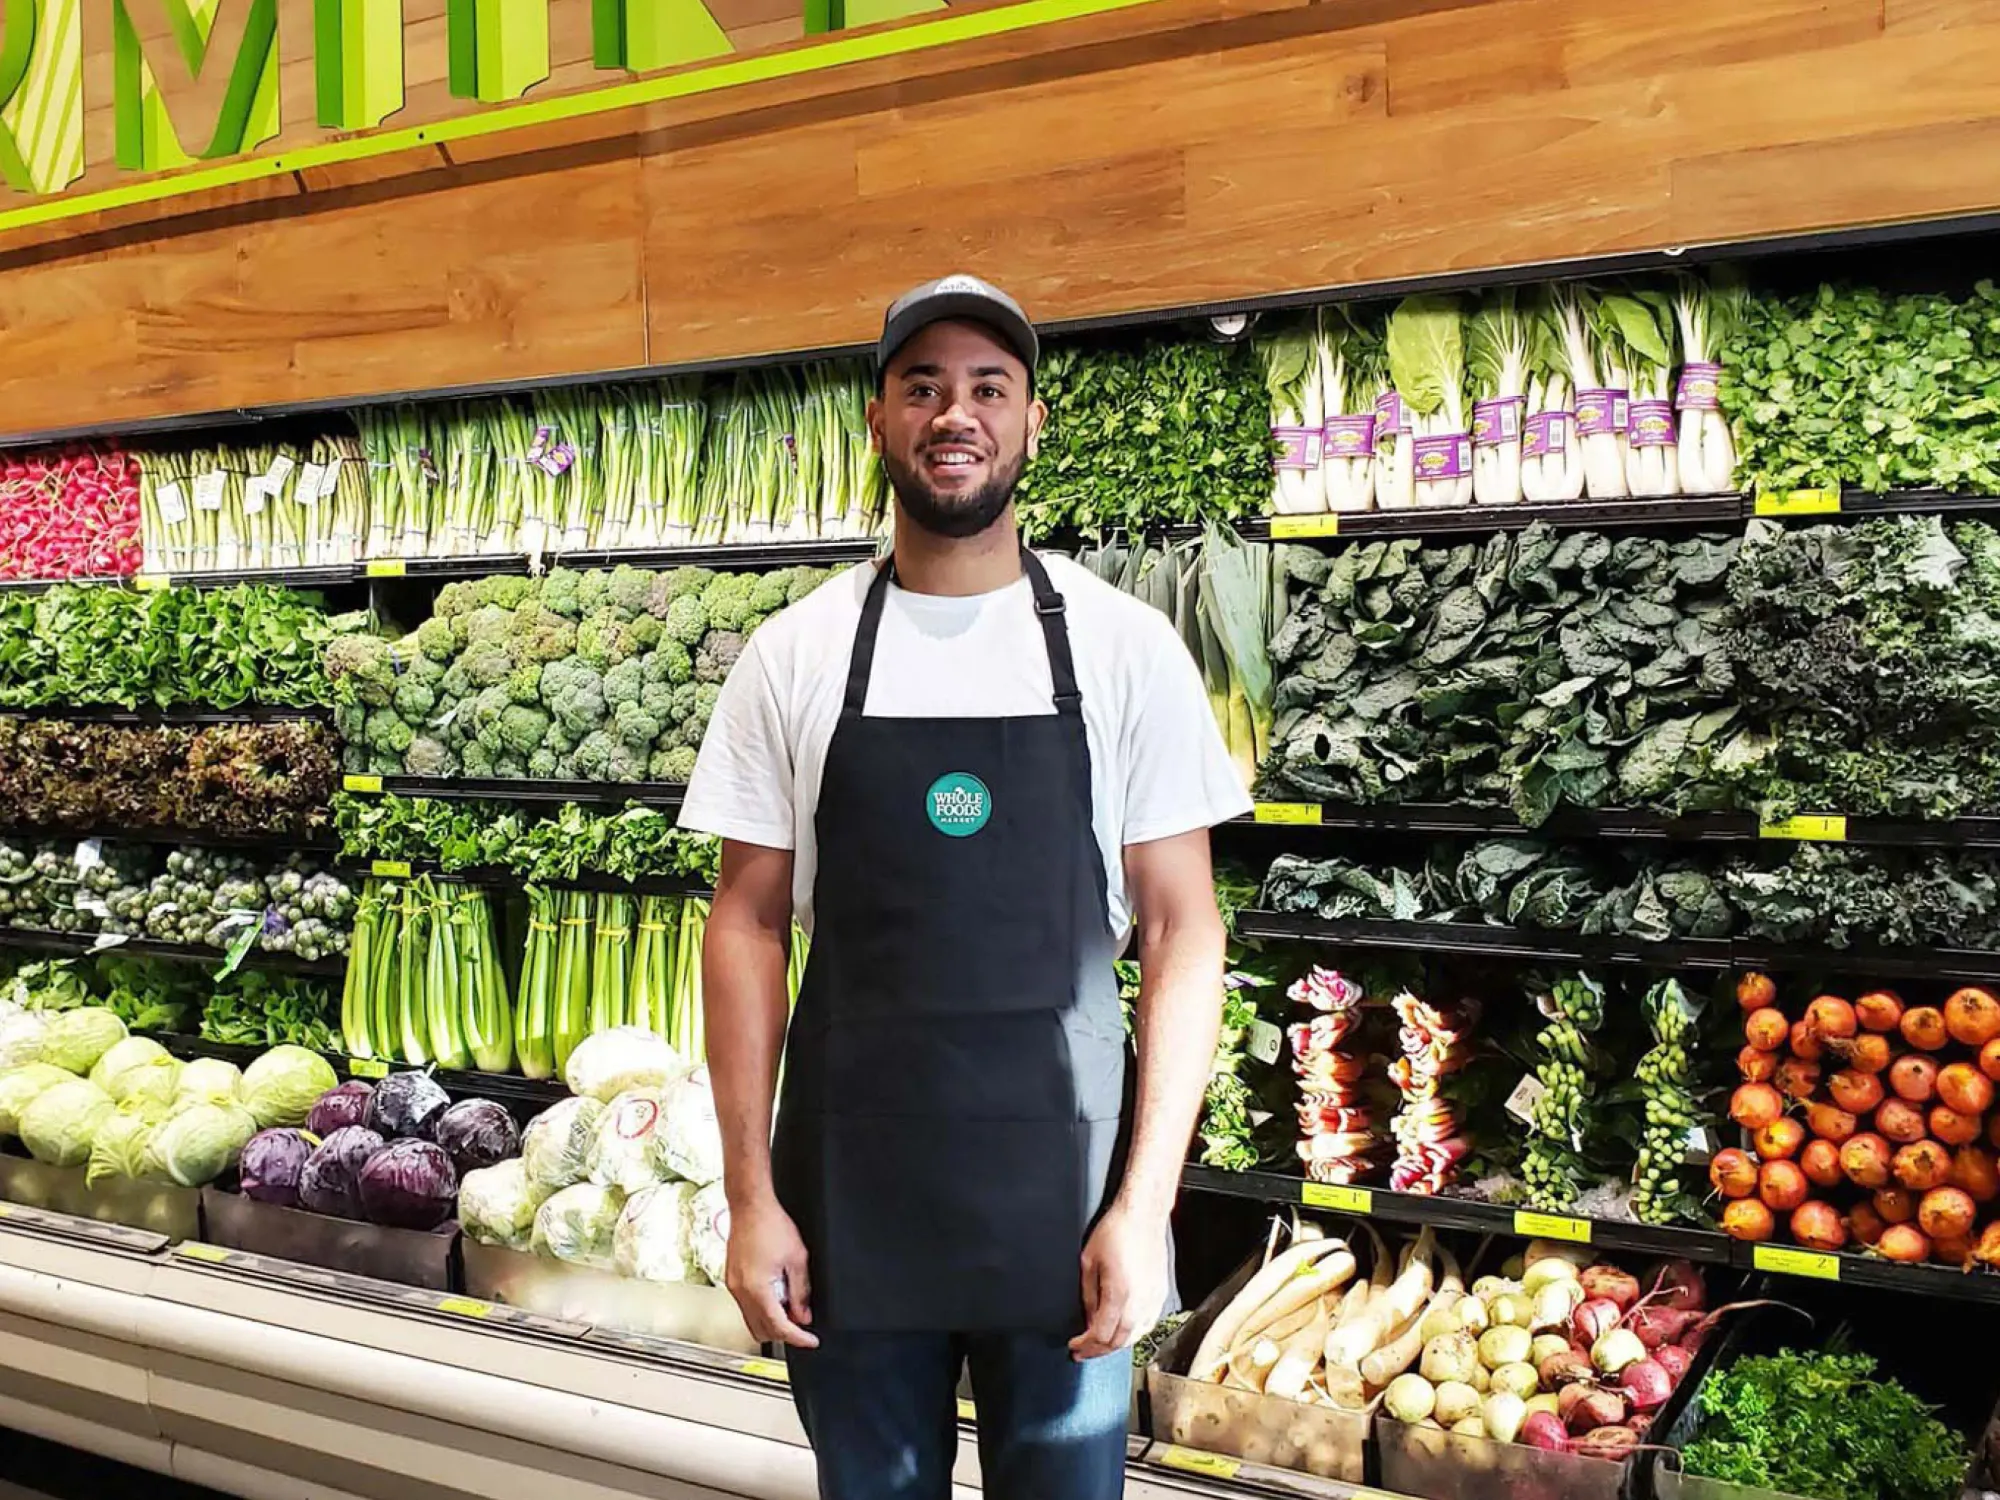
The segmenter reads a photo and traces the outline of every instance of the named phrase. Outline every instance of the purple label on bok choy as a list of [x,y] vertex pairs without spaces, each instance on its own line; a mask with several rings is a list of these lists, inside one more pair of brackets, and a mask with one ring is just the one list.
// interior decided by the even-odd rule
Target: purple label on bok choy
[[1411,426],[1407,412],[1398,392],[1391,390],[1380,394],[1374,402],[1377,439],[1411,431]]
[[1579,434],[1584,437],[1625,432],[1629,417],[1629,393],[1623,390],[1596,389],[1579,391],[1576,397],[1576,420]]
[[1471,437],[1475,446],[1493,446],[1519,438],[1521,431],[1521,417],[1526,397],[1514,396],[1478,401],[1474,404]]
[[1329,418],[1323,430],[1323,456],[1332,459],[1354,459],[1368,456],[1373,450],[1377,420],[1373,412],[1353,415],[1340,415]]
[[1534,413],[1527,418],[1524,430],[1522,454],[1523,459],[1566,453],[1569,428],[1575,419],[1572,413],[1560,409]]
[[1413,444],[1413,469],[1417,482],[1452,480],[1470,476],[1472,467],[1471,440],[1468,434],[1459,433],[1415,437]]
[[1273,459],[1274,470],[1303,471],[1318,467],[1321,457],[1322,434],[1320,429],[1288,426],[1273,426],[1270,434],[1278,450]]
[[1676,443],[1676,429],[1672,405],[1666,400],[1641,400],[1631,403],[1628,432],[1629,442],[1634,446],[1671,447]]
[[1722,373],[1722,365],[1703,362],[1690,362],[1682,367],[1676,389],[1675,404],[1680,410],[1719,410],[1719,384]]

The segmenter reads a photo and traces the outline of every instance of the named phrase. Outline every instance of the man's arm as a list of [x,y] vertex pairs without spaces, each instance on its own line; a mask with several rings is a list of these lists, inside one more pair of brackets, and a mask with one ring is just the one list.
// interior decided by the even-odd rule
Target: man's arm
[[1125,847],[1125,874],[1137,917],[1141,990],[1137,1005],[1138,1082],[1134,1129],[1122,1186],[1091,1236],[1082,1261],[1087,1330],[1070,1344],[1076,1359],[1094,1357],[1127,1346],[1162,1309],[1167,1291],[1166,1242],[1169,1217],[1211,1069],[1221,1019],[1225,933],[1216,908],[1207,829]]
[[776,1079],[788,1021],[787,965],[792,919],[793,851],[725,840],[716,892],[704,936],[703,967],[705,1027],[709,1069],[724,1146],[724,1177],[731,1217],[726,1282],[755,1338],[812,1348],[809,1275],[804,1241],[774,1195],[770,1153]]

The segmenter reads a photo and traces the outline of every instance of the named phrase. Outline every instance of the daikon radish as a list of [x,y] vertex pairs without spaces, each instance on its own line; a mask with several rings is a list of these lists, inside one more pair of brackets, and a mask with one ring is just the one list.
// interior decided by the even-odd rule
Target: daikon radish
[[1382,1296],[1373,1300],[1362,1315],[1330,1335],[1325,1349],[1328,1367],[1357,1367],[1362,1359],[1379,1348],[1393,1330],[1409,1320],[1427,1302],[1434,1285],[1432,1263],[1435,1241],[1433,1231],[1427,1225],[1409,1251],[1402,1270]]
[[1325,1341],[1331,1330],[1333,1318],[1329,1311],[1286,1341],[1282,1355],[1266,1379],[1264,1393],[1273,1397],[1296,1400],[1300,1399],[1310,1378],[1320,1365]]
[[1429,1308],[1427,1303],[1391,1333],[1383,1344],[1360,1361],[1359,1372],[1365,1384],[1371,1387],[1381,1387],[1406,1370],[1416,1361],[1423,1347],[1421,1328],[1424,1314]]
[[[1355,1264],[1343,1241],[1326,1239],[1297,1243],[1271,1258],[1221,1312],[1204,1335],[1190,1366],[1190,1378],[1211,1381],[1224,1366],[1227,1353],[1241,1342],[1262,1333],[1272,1321],[1344,1283],[1354,1274]],[[1334,1262],[1322,1276],[1320,1262]]]

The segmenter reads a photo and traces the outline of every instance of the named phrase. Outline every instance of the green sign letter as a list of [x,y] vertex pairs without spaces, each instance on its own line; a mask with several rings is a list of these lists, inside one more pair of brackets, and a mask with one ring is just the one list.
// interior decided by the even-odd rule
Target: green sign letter
[[14,191],[38,194],[58,193],[83,174],[81,0],[0,0],[0,178]]

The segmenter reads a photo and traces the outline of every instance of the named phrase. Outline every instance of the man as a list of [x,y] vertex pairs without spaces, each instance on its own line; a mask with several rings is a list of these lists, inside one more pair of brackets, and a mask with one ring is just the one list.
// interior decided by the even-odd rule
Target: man
[[[956,1452],[956,1381],[970,1366],[985,1492],[1002,1500],[1104,1500],[1122,1493],[1131,1344],[1169,1298],[1169,1215],[1220,1023],[1223,935],[1213,899],[1207,829],[1248,808],[1191,660],[1167,619],[1061,558],[1038,559],[1020,546],[1011,497],[1047,414],[1033,390],[1038,338],[1016,302],[973,276],[952,276],[905,294],[886,313],[869,425],[897,501],[893,558],[846,572],[760,628],[740,657],[712,717],[681,821],[725,840],[704,955],[709,1060],[724,1138],[731,1221],[728,1283],[756,1337],[785,1343],[799,1412],[817,1454],[823,1500],[947,1500]],[[1112,967],[1136,912],[1142,974],[1135,1087]],[[786,948],[794,916],[813,934],[808,967],[787,1041]]]

